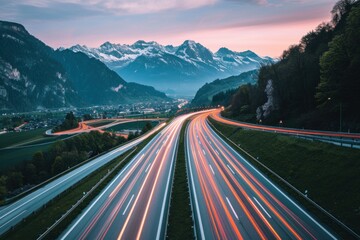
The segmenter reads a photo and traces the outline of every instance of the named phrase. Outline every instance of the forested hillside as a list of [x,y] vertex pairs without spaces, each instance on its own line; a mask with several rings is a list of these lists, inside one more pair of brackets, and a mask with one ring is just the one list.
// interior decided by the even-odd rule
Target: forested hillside
[[252,120],[269,124],[278,124],[281,120],[285,126],[326,129],[327,130],[360,131],[360,43],[360,6],[359,1],[349,0],[342,0],[336,3],[332,11],[332,21],[328,23],[322,23],[314,30],[305,35],[297,45],[293,45],[283,52],[279,62],[271,65],[263,66],[260,70],[259,77],[256,85],[245,85],[240,87],[232,97],[231,104],[224,113],[227,116],[240,119],[243,114],[252,114]]

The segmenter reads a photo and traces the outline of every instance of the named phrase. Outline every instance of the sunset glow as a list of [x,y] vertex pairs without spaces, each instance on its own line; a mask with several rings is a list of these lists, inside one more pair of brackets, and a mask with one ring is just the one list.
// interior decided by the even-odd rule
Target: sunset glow
[[305,0],[293,0],[289,1],[281,0],[212,0],[190,1],[156,1],[152,0],[136,1],[124,0],[120,1],[98,0],[90,2],[81,0],[59,1],[53,1],[21,0],[22,1],[4,3],[0,11],[2,20],[22,22],[37,37],[42,39],[54,48],[63,47],[69,47],[76,44],[86,45],[92,47],[97,47],[106,41],[114,43],[131,44],[140,39],[147,41],[156,41],[162,44],[180,45],[185,39],[192,39],[215,51],[222,47],[226,47],[236,51],[252,50],[263,56],[279,57],[283,51],[290,45],[298,43],[301,37],[321,23],[330,19],[330,11],[336,1],[330,0],[309,1]]

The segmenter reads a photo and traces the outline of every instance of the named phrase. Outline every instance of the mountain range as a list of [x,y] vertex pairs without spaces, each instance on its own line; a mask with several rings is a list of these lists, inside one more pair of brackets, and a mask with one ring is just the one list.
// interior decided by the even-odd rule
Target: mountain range
[[104,63],[94,58],[90,58],[83,53],[78,53],[68,50],[55,50],[28,33],[26,29],[20,24],[10,22],[0,21],[0,110],[27,111],[44,108],[53,108],[73,106],[86,106],[115,104],[152,101],[157,101],[170,100],[167,96],[151,87],[142,85],[135,83],[128,83],[116,73],[108,68]]
[[223,78],[260,68],[260,66],[274,62],[274,59],[267,57],[261,57],[249,50],[242,52],[238,52],[232,51],[226,48],[220,48],[215,54],[199,43],[189,40],[184,41],[180,46],[175,46],[169,45],[165,46],[161,45],[156,42],[147,42],[140,40],[131,45],[123,44],[114,44],[106,42],[97,48],[91,48],[86,46],[76,45],[70,48],[73,52],[82,52],[90,57],[95,58],[101,61],[121,76],[130,81],[153,86],[157,89],[170,93],[192,95],[206,82],[212,81],[217,78]]
[[236,76],[232,76],[224,79],[218,79],[212,82],[207,83],[200,88],[196,93],[194,98],[191,102],[191,106],[207,106],[212,104],[213,96],[222,92],[225,92],[230,90],[234,90],[245,84],[256,84],[258,76],[259,70],[253,70],[246,72],[242,73]]

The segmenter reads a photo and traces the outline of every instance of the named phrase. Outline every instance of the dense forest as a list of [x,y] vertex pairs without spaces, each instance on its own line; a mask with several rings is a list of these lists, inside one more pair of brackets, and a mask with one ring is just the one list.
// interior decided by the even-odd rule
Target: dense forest
[[[358,0],[341,0],[334,5],[332,12],[332,20],[328,23],[322,23],[314,30],[305,35],[297,45],[293,45],[284,51],[278,63],[261,67],[256,85],[242,85],[231,97],[224,95],[224,99],[228,98],[229,105],[223,115],[241,120],[243,115],[250,116],[251,121],[269,124],[277,124],[281,121],[286,126],[340,131],[360,131],[360,43],[360,5]],[[213,101],[218,101],[219,96],[214,96]]]

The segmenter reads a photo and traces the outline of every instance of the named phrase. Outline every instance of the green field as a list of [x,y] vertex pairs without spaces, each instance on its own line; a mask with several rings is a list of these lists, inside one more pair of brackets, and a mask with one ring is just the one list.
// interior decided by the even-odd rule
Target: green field
[[37,146],[20,148],[8,149],[1,149],[0,152],[0,172],[6,171],[8,169],[12,167],[14,167],[25,161],[30,160],[31,160],[34,153],[38,151],[45,151],[52,145],[48,144],[46,145],[41,145]]
[[115,121],[116,120],[106,119],[105,120],[101,120],[94,122],[87,123],[88,126],[94,127],[98,127],[106,125],[111,123]]
[[[52,142],[63,139],[70,136],[45,136],[44,133],[47,129],[37,129],[32,131],[20,132],[12,132],[0,135],[0,171],[4,171],[19,164],[24,161],[30,160],[35,152],[39,151],[43,151],[48,149]],[[8,147],[14,147],[16,148],[3,149]]]
[[2,134],[0,136],[0,148],[8,147],[17,144],[19,144],[38,139],[45,137],[43,136],[45,132],[48,129],[37,129],[35,130],[23,132],[13,132]]
[[[308,197],[327,210],[354,230],[359,233],[360,227],[360,150],[343,147],[321,142],[305,140],[285,135],[241,129],[217,123],[211,120],[215,127],[221,131],[226,136],[242,148],[253,156],[259,158],[259,161],[285,179],[302,192],[308,189]],[[249,159],[256,166],[281,186],[278,180],[255,162]]]
[[[148,121],[137,121],[135,122],[129,122],[117,125],[106,129],[108,131],[114,131],[131,130],[135,130],[139,129],[141,132],[141,129],[145,126]],[[159,122],[160,121],[150,121],[153,127],[156,126]]]
[[45,136],[41,138],[36,139],[36,140],[21,144],[21,147],[29,146],[41,144],[50,144],[56,141],[61,140],[68,138],[70,138],[77,135],[61,135],[59,136]]

